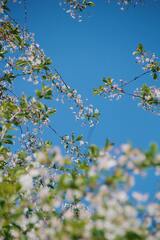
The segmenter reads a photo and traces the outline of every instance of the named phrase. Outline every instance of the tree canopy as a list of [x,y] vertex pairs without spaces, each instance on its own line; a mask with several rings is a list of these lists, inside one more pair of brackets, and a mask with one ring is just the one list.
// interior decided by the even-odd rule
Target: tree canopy
[[[54,127],[52,120],[56,112],[56,108],[51,105],[54,99],[65,103],[69,102],[69,106],[75,118],[86,128],[93,128],[100,120],[100,114],[99,110],[87,102],[78,92],[66,83],[50,59],[44,52],[36,41],[34,35],[27,29],[16,22],[9,7],[10,1],[2,0],[0,4],[0,65],[1,69],[0,78],[0,239],[27,239],[84,240],[160,240],[160,193],[158,189],[153,196],[134,191],[137,180],[153,171],[158,183],[160,172],[160,156],[157,145],[153,143],[147,151],[132,147],[129,143],[124,143],[117,147],[108,138],[102,148],[94,144],[90,145],[81,134],[77,135],[73,133],[61,136]],[[140,42],[134,53],[137,63],[142,65],[143,72],[129,81],[115,81],[110,77],[104,78],[101,86],[93,89],[94,95],[99,95],[109,99],[119,99],[126,95],[138,100],[141,106],[147,111],[159,114],[160,94],[160,89],[147,83],[132,92],[128,92],[128,87],[147,73],[155,84],[159,79],[160,67],[159,58],[154,54],[148,53]],[[66,11],[75,18],[88,7],[96,7],[93,1],[66,0],[62,3],[67,7]],[[33,94],[29,96],[24,93],[17,95],[15,91],[15,83],[19,79],[30,82],[33,89]],[[55,146],[49,141],[44,140],[44,136],[46,127],[60,140],[60,146]],[[129,4],[136,5],[143,1],[128,1],[118,0],[117,3],[123,8]],[[65,150],[64,154],[61,150],[61,145]]]

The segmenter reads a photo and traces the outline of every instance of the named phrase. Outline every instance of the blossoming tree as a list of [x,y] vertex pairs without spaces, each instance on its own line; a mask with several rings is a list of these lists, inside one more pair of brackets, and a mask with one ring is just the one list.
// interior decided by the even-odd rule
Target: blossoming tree
[[[60,136],[56,129],[52,126],[51,116],[56,114],[56,109],[51,107],[49,103],[55,98],[64,102],[68,101],[75,117],[81,121],[83,125],[91,127],[98,123],[100,114],[94,106],[86,103],[78,92],[67,84],[52,63],[51,59],[46,56],[34,39],[34,35],[20,25],[13,19],[8,7],[8,1],[2,0],[0,4],[0,65],[1,69],[0,78],[0,239],[29,239],[82,240],[160,240],[160,191],[156,192],[152,198],[148,195],[133,191],[137,176],[142,176],[148,173],[148,169],[153,169],[158,182],[160,171],[160,156],[154,143],[146,153],[128,144],[123,144],[116,149],[108,139],[102,149],[95,145],[88,145],[80,133],[77,137],[75,134]],[[158,79],[160,70],[158,58],[154,54],[149,56],[140,43],[134,54],[138,62],[143,65],[144,74],[151,74],[154,80]],[[142,106],[157,113],[159,105],[159,89],[145,85],[130,96],[140,100]],[[112,78],[103,79],[104,85],[94,90],[94,94],[112,98],[118,98],[128,93],[125,89],[131,82],[114,83]],[[29,96],[24,94],[18,95],[14,92],[15,82],[19,79],[31,82],[34,88],[33,95]],[[59,139],[67,153],[62,155],[59,147],[54,146],[48,141],[43,140],[44,128],[49,128]],[[82,1],[70,0],[65,2],[75,14],[95,4],[90,1]],[[117,2],[123,6],[132,3],[136,4],[141,1],[121,1]],[[142,76],[140,75],[132,79],[135,81]]]

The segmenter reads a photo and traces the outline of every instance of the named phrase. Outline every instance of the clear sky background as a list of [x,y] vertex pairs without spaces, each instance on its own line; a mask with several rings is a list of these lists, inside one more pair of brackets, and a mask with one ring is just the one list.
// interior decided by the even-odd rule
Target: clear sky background
[[[132,54],[139,42],[143,43],[147,50],[155,53],[160,54],[160,1],[156,1],[148,0],[144,6],[131,7],[123,12],[116,4],[107,4],[105,0],[97,0],[95,8],[90,9],[84,17],[83,21],[79,23],[66,14],[59,5],[59,0],[27,0],[27,7],[28,11],[27,24],[30,30],[35,33],[36,39],[47,55],[52,58],[54,64],[65,80],[71,87],[75,88],[96,107],[100,109],[101,113],[100,122],[94,130],[92,135],[91,142],[102,146],[107,137],[118,145],[125,142],[131,142],[135,146],[141,147],[147,149],[149,142],[155,142],[160,143],[160,116],[156,116],[148,112],[137,106],[137,102],[125,97],[123,100],[110,102],[100,97],[93,97],[92,93],[92,89],[99,86],[103,77],[111,76],[115,79],[120,79],[129,80],[142,73],[141,66],[137,65]],[[61,135],[68,134],[72,131],[83,133],[87,135],[89,129],[80,127],[80,122],[76,121],[70,111],[65,105],[58,104],[53,101],[53,105],[57,106],[57,114],[52,124],[58,131]],[[15,4],[12,9],[15,19],[23,24],[24,20],[24,13],[23,6]],[[57,141],[54,135],[48,131],[44,138],[49,138],[55,142]],[[18,86],[19,90],[30,91],[29,86],[26,90],[23,80]],[[146,78],[141,81],[146,81],[152,85],[154,82],[150,78]]]

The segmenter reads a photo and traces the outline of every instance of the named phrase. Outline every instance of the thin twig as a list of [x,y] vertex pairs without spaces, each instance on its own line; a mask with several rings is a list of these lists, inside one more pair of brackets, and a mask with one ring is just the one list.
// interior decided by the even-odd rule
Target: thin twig
[[61,139],[62,138],[58,133],[51,125],[47,125],[47,127],[51,130],[53,130],[51,131],[55,133],[53,134],[55,134]]
[[131,80],[121,85],[120,87],[122,87],[126,86],[140,78],[145,75],[151,72],[151,70],[149,70],[135,77]]
[[55,67],[54,70],[59,76],[61,80],[64,84],[68,90],[70,89],[66,82],[64,81],[61,75],[57,70]]

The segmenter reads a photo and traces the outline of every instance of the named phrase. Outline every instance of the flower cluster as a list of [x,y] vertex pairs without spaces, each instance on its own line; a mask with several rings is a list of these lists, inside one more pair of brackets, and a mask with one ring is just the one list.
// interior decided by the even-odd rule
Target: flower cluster
[[152,112],[158,115],[160,114],[160,89],[155,87],[150,87],[145,84],[141,87],[142,88],[136,90],[134,95],[140,98],[140,104],[138,104],[144,108],[144,109]]
[[60,1],[60,6],[63,6],[63,8],[67,14],[68,13],[73,19],[78,19],[79,23],[80,22],[82,21],[82,17],[81,12],[83,12],[86,8],[90,7],[94,7],[95,5],[96,4],[92,1],[84,0],[63,0],[65,1]]
[[[81,13],[89,7],[94,7],[95,5],[95,1],[81,0],[63,0],[65,1],[60,0],[60,2],[59,4],[67,14],[69,14],[73,19],[77,19],[80,23],[83,19],[84,17]],[[117,0],[116,2],[120,7],[121,10],[123,10],[127,8],[128,6],[132,5],[137,6],[135,5],[141,4],[145,1],[143,0]],[[112,2],[112,0],[107,0],[108,3]]]
[[[35,145],[39,149],[38,138],[40,143],[44,141],[32,132],[32,129],[36,128],[41,133],[40,129],[44,126],[48,127],[50,124],[50,118],[57,110],[49,105],[52,105],[47,101],[59,101],[63,103],[69,102],[69,106],[76,118],[81,120],[83,125],[89,124],[90,127],[97,123],[100,114],[98,110],[91,105],[87,104],[76,90],[71,88],[63,79],[62,77],[55,68],[50,58],[46,57],[45,53],[35,41],[34,35],[23,29],[8,13],[8,8],[7,1],[2,1],[0,6],[3,10],[0,11],[1,16],[0,27],[0,65],[2,70],[0,76],[0,127],[2,135],[1,138],[1,144],[6,152],[7,150],[6,146],[16,143],[13,139],[12,135],[10,132],[18,129],[23,136],[24,137],[20,140],[21,146],[29,151],[35,151]],[[31,96],[26,97],[24,92],[21,96],[15,91],[16,87],[21,80],[25,80],[26,82],[33,83],[31,87]]]
[[[132,4],[133,5],[135,6],[141,3],[141,4],[145,1],[143,0],[117,0],[117,4],[120,5],[121,10],[123,10],[127,7]],[[110,0],[109,1],[110,3]]]
[[136,58],[137,63],[142,65],[143,70],[146,72],[150,72],[154,80],[155,80],[159,79],[160,67],[160,62],[159,57],[154,54],[156,53],[149,54],[144,48],[142,44],[139,44],[136,50],[136,51],[133,52],[133,54]]
[[[54,99],[62,101],[70,99],[74,103],[76,110],[71,106],[69,106],[78,119],[82,119],[84,123],[88,122],[92,127],[99,115],[98,109],[94,109],[92,105],[86,106],[77,91],[70,88],[52,65],[50,60],[35,42],[33,35],[24,30],[7,17],[7,0],[2,0],[0,4],[0,13],[2,17],[0,23],[0,66],[2,70],[0,77],[0,239],[64,240],[78,239],[89,240],[160,240],[160,193],[159,185],[153,194],[134,191],[137,184],[137,177],[147,181],[147,176],[151,174],[159,180],[160,174],[160,155],[154,143],[146,153],[125,143],[118,148],[108,141],[102,149],[95,145],[88,146],[82,135],[73,135],[58,136],[66,149],[67,156],[63,156],[59,148],[52,145],[49,141],[45,142],[42,138],[43,131],[45,125],[57,135],[56,131],[50,124],[50,116],[57,111],[46,104]],[[94,94],[106,94],[113,98],[118,98],[125,94],[124,88],[129,82],[122,82],[118,85],[114,83],[112,78],[103,79],[105,85],[94,90]],[[159,95],[160,89],[144,86],[133,95],[139,97],[144,105],[151,106],[159,104]],[[23,94],[19,97],[14,89],[19,78],[36,84],[37,88],[34,96],[27,97]],[[94,4],[90,1],[82,1],[70,0],[65,2],[77,10],[81,5],[86,7]],[[14,130],[18,128],[20,141],[12,148],[7,147],[13,143],[15,137]],[[123,3],[132,1],[120,1]]]
[[91,125],[98,116],[98,114],[94,113],[94,108],[91,114],[91,106],[87,107],[85,102],[82,99],[79,93],[75,90],[68,86],[57,71],[51,64],[51,60],[45,56],[44,51],[40,49],[39,45],[35,42],[33,34],[28,33],[23,31],[19,26],[14,26],[14,24],[9,21],[5,21],[1,23],[0,32],[2,39],[0,43],[1,55],[2,60],[4,59],[6,63],[4,65],[4,73],[11,74],[13,79],[21,78],[38,85],[39,86],[42,82],[49,91],[44,95],[39,93],[40,98],[44,98],[51,99],[52,91],[56,91],[55,96],[57,93],[58,97],[54,96],[55,99],[59,99],[60,94],[62,96],[62,100],[66,97],[72,100],[75,104],[77,112],[77,118],[91,120]]
[[[113,149],[108,145],[101,149],[94,145],[89,147],[88,157],[92,161],[77,161],[74,167],[70,158],[64,158],[58,148],[43,147],[33,155],[29,156],[21,152],[14,154],[8,153],[7,158],[2,156],[0,160],[9,163],[1,166],[0,177],[0,184],[1,202],[0,215],[4,217],[0,221],[0,234],[5,239],[7,235],[11,239],[20,239],[24,236],[27,239],[55,239],[59,240],[76,238],[85,239],[105,240],[110,239],[114,240],[119,239],[141,239],[158,240],[160,236],[159,221],[160,221],[159,208],[159,190],[155,194],[155,198],[149,199],[149,194],[139,192],[135,192],[134,187],[136,183],[136,178],[139,174],[143,178],[143,173],[147,174],[147,168],[154,167],[158,171],[160,164],[160,160],[159,155],[156,151],[154,146],[146,153],[132,147],[128,144],[124,144],[118,149]],[[129,197],[129,192],[132,193],[133,199]]]
[[111,78],[104,78],[103,81],[104,84],[99,87],[94,89],[93,92],[94,95],[100,95],[110,100],[114,99],[118,100],[123,96],[127,95],[133,99],[137,99],[140,103],[138,105],[142,106],[144,109],[152,112],[158,115],[159,115],[160,103],[160,91],[159,87],[154,86],[150,86],[146,83],[141,86],[143,87],[138,88],[135,90],[131,92],[129,92],[128,87],[129,87],[131,83],[138,81],[144,76],[146,76],[150,74],[153,80],[158,80],[159,78],[160,68],[160,64],[159,57],[157,57],[154,53],[150,54],[144,50],[143,44],[139,44],[137,48],[132,54],[136,57],[136,61],[138,64],[142,64],[142,68],[144,72],[130,80],[131,81],[118,80],[120,81],[116,82]]
[[[112,100],[114,99],[118,100],[123,96],[124,92],[123,88],[119,85],[116,83],[113,82],[115,81],[111,78],[109,77],[107,78],[103,78],[103,81],[104,85],[100,86],[100,87],[93,90],[93,94],[96,95],[103,95],[104,97],[105,98],[109,98],[107,99]],[[122,81],[119,82],[122,83]]]
[[86,153],[85,151],[88,143],[85,141],[84,140],[82,135],[76,136],[75,135],[73,132],[71,136],[67,135],[66,135],[62,137],[61,136],[61,141],[66,151],[69,155],[70,156],[72,156],[72,160],[77,160],[75,161],[86,158]]

